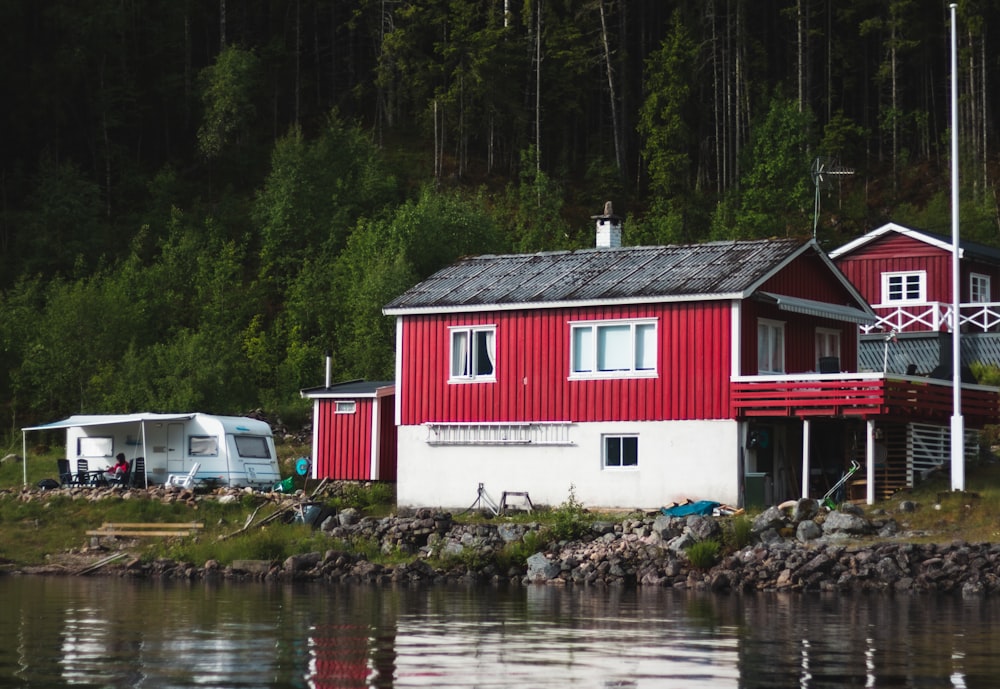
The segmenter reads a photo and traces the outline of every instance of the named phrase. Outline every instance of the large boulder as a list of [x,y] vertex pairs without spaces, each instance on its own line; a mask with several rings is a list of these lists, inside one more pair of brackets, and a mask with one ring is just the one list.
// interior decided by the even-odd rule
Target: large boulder
[[556,577],[561,572],[561,564],[548,559],[544,553],[536,553],[527,559],[527,572],[526,579],[532,583],[542,583]]
[[857,536],[869,534],[873,531],[873,527],[869,521],[863,517],[855,514],[850,514],[838,510],[832,512],[827,516],[823,526],[824,535],[840,535]]
[[760,534],[771,529],[778,530],[786,526],[787,520],[785,514],[777,506],[771,506],[754,519],[751,530],[753,534]]

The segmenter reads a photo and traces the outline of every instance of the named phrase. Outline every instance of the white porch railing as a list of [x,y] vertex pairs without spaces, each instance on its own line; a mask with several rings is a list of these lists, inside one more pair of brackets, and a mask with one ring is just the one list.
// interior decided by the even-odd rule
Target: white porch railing
[[[863,333],[894,331],[898,332],[929,331],[950,331],[952,319],[952,304],[944,302],[925,302],[923,303],[891,304],[879,304],[871,305],[877,316],[875,324],[864,324],[860,327]],[[985,302],[981,303],[963,303],[959,305],[960,324],[968,329],[987,332],[1000,330],[1000,302]]]
[[431,445],[572,445],[570,438],[570,422],[502,422],[480,423],[440,423],[433,422],[424,424],[428,431],[427,443]]

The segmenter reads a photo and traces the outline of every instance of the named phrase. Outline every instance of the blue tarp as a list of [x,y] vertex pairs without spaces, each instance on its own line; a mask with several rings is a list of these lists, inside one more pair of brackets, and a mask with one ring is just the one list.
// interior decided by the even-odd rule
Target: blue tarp
[[694,515],[712,515],[715,508],[719,507],[721,503],[705,500],[662,508],[661,511],[664,515],[678,517]]

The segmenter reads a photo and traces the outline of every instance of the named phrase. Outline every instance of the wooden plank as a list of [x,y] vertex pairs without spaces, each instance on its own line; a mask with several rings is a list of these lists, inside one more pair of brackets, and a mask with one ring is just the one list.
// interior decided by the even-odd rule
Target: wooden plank
[[181,523],[116,523],[104,522],[101,527],[103,529],[117,528],[140,529],[148,528],[159,529],[170,529],[174,528],[185,529],[199,529],[204,528],[204,524],[195,522]]
[[191,534],[191,531],[179,530],[156,531],[143,529],[141,530],[126,530],[90,530],[86,531],[86,535],[91,536],[123,536],[134,537],[157,536],[171,537],[172,536],[187,536]]

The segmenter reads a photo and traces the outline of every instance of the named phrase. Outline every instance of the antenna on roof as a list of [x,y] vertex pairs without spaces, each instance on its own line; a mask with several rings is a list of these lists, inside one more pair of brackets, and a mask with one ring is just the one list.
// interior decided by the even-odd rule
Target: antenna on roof
[[811,174],[815,187],[813,238],[816,239],[818,220],[820,209],[820,189],[830,189],[835,178],[854,174],[854,170],[840,166],[833,157],[823,156],[817,156],[813,161],[811,167]]

